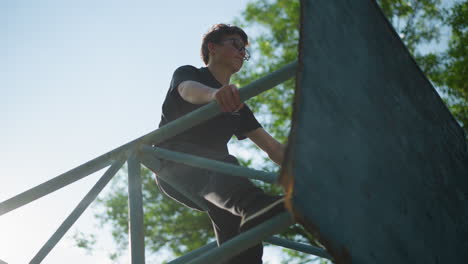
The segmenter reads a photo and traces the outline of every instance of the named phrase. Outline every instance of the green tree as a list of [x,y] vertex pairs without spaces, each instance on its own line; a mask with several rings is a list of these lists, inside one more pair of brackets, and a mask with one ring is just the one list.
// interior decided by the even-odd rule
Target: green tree
[[452,32],[448,50],[443,53],[444,60],[441,71],[438,75],[437,83],[442,87],[448,95],[447,102],[452,113],[459,122],[465,131],[465,135],[468,141],[468,1],[461,1],[454,4],[449,13],[445,19],[446,24],[451,28]]
[[[166,197],[158,188],[155,183],[154,174],[143,166],[142,169],[142,189],[144,209],[145,237],[145,246],[152,252],[157,252],[161,250],[169,250],[175,256],[179,256],[185,253],[205,245],[214,238],[214,234],[212,230],[211,222],[206,214],[181,206],[176,202]],[[115,252],[111,253],[110,258],[115,259],[128,250],[128,209],[127,174],[125,168],[113,180],[110,188],[111,190],[104,198],[98,199],[97,203],[102,210],[96,213],[96,217],[101,225],[110,225],[112,229],[112,235],[118,247]],[[80,235],[75,239],[79,244],[77,245],[92,251],[92,243],[85,244],[90,240],[96,239]]]
[[[466,130],[468,129],[467,50],[467,2],[455,2],[447,9],[442,8],[444,3],[439,0],[379,0],[377,2],[423,70],[440,91],[453,114]],[[243,27],[248,32],[255,32],[251,37],[253,57],[233,81],[242,86],[296,59],[298,55],[300,0],[254,0],[248,4],[245,10],[234,23]],[[150,172],[146,170],[143,174],[143,196],[145,207],[145,221],[146,245],[151,252],[158,252],[165,249],[177,256],[204,245],[214,237],[209,219],[202,213],[182,207],[164,196],[156,187]],[[267,131],[280,141],[286,142],[291,122],[295,80],[290,80],[269,91],[247,101]],[[97,217],[102,224],[110,225],[113,230],[112,234],[119,247],[115,252],[114,257],[127,247],[127,205],[126,182],[123,174],[114,184],[111,191],[99,203],[104,210],[97,213]],[[243,164],[270,171],[275,170],[276,166],[265,157],[259,162],[254,162],[252,156],[258,156],[259,151],[250,143],[236,142],[241,148],[251,148],[254,155],[243,160]],[[296,241],[319,245],[315,238],[300,226],[295,225],[280,235]],[[452,30],[448,50],[423,53],[420,47],[438,42],[444,26]],[[288,254],[282,262],[286,263],[307,263],[315,257],[287,250]],[[91,247],[93,242],[77,235],[77,242],[84,247]],[[275,193],[280,191],[278,187],[259,184],[269,192]]]

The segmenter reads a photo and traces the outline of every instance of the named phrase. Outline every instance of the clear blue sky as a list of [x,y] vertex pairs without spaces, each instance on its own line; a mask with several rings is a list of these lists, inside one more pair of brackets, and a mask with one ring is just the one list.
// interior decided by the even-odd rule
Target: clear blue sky
[[[48,1],[11,1],[0,1],[0,123],[0,166],[1,170],[0,201],[5,200],[121,145],[156,128],[160,118],[160,108],[173,71],[179,66],[187,64],[203,66],[199,56],[200,37],[215,23],[231,22],[247,4],[248,0],[234,1],[118,1],[114,0]],[[0,259],[9,263],[27,263],[35,254],[102,174],[100,172],[56,192],[0,217]],[[51,252],[43,263],[110,263],[106,255],[114,247],[108,230],[97,231],[91,209],[87,211]],[[76,229],[86,232],[99,232],[98,252],[91,256],[74,247],[72,236]],[[120,262],[127,263],[125,256]]]

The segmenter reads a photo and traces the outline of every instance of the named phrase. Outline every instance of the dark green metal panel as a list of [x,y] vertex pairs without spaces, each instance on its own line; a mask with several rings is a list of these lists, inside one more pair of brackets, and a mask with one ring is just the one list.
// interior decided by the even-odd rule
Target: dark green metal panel
[[468,256],[468,158],[465,138],[462,130],[451,115],[434,89],[410,56],[407,50],[374,1],[368,0],[303,0],[302,5],[303,12],[298,83],[295,105],[294,123],[290,141],[288,170],[294,178],[293,205],[297,214],[302,216],[308,229],[317,233],[337,263],[466,263]]

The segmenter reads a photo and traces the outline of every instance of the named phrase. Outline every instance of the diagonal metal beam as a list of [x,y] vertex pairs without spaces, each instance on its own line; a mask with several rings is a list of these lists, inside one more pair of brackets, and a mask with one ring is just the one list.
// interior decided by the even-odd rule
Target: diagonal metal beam
[[244,250],[262,241],[263,239],[281,231],[293,224],[292,217],[289,212],[284,212],[253,228],[243,233],[224,243],[217,248],[209,251],[187,263],[190,264],[202,264],[219,263],[228,259],[229,258],[238,254]]
[[156,157],[173,161],[196,167],[207,169],[218,172],[228,175],[244,177],[252,179],[261,180],[265,182],[272,183],[276,183],[278,176],[276,173],[271,173],[263,171],[248,168],[227,163],[205,158],[197,156],[179,152],[169,150],[162,148],[157,147],[153,147],[146,145],[141,146],[141,151]]
[[[310,254],[320,257],[325,258],[332,260],[331,256],[324,249],[312,246],[302,243],[300,243],[281,238],[280,237],[272,236],[272,237],[265,239],[264,242],[274,245],[283,247]],[[217,242],[215,241],[204,246],[194,250],[182,256],[167,263],[168,264],[182,264],[187,262],[199,256],[204,253],[217,247]]]
[[79,203],[76,207],[64,221],[56,231],[42,247],[39,251],[33,258],[29,263],[32,264],[41,263],[42,261],[55,246],[60,240],[86,209],[95,199],[102,190],[122,166],[125,160],[123,159],[117,161],[109,168],[92,188]]
[[182,256],[167,263],[168,264],[184,264],[193,259],[217,247],[217,243],[215,240],[214,242],[208,243],[208,244],[204,246],[194,250]]
[[9,212],[15,209],[53,192],[104,168],[112,163],[112,155],[104,155],[99,157],[77,167],[54,178],[34,187],[0,203],[0,216]]
[[[176,135],[202,122],[212,118],[221,113],[220,109],[216,102],[212,102],[173,121],[158,129],[140,138],[140,143],[145,144],[150,143],[155,144],[159,143]],[[298,62],[296,60],[269,74],[239,89],[241,101],[245,101],[295,76]]]
[[[194,203],[200,208],[205,211],[209,210],[206,204],[206,203],[202,198],[195,196],[191,194],[170,177],[166,177],[163,175],[158,175],[160,179],[161,178],[172,187],[178,191],[187,198]],[[160,163],[158,159],[152,156],[147,154],[141,153],[138,157],[141,163],[147,167],[148,168],[154,171],[158,171],[160,168]]]
[[271,244],[275,245],[280,246],[298,251],[310,254],[331,260],[333,260],[331,256],[324,249],[305,244],[292,241],[278,237],[272,237],[270,238],[264,240],[264,241]]
[[[103,168],[110,165],[113,159],[119,155],[130,150],[140,144],[157,144],[178,134],[202,122],[212,118],[221,113],[218,106],[214,101],[180,118],[169,123],[164,126],[138,138],[100,156],[54,178],[11,198],[0,203],[0,216],[8,212],[44,196]],[[297,65],[297,60],[245,86],[240,89],[240,99],[244,101],[265,91],[295,76]]]

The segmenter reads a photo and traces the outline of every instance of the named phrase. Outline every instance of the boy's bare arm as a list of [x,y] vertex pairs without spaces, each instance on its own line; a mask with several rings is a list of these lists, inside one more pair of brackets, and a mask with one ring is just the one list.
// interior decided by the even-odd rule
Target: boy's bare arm
[[266,131],[262,128],[258,128],[245,134],[248,138],[252,140],[256,145],[268,154],[269,158],[277,164],[280,165],[282,164],[284,157],[284,153],[285,149],[284,145],[279,142],[274,138]]
[[183,81],[177,88],[179,93],[184,100],[190,103],[195,104],[205,104],[210,102],[216,100],[220,106],[223,112],[230,112],[235,111],[242,108],[243,104],[240,100],[239,91],[235,85],[225,85],[218,89],[213,88],[195,81]]

